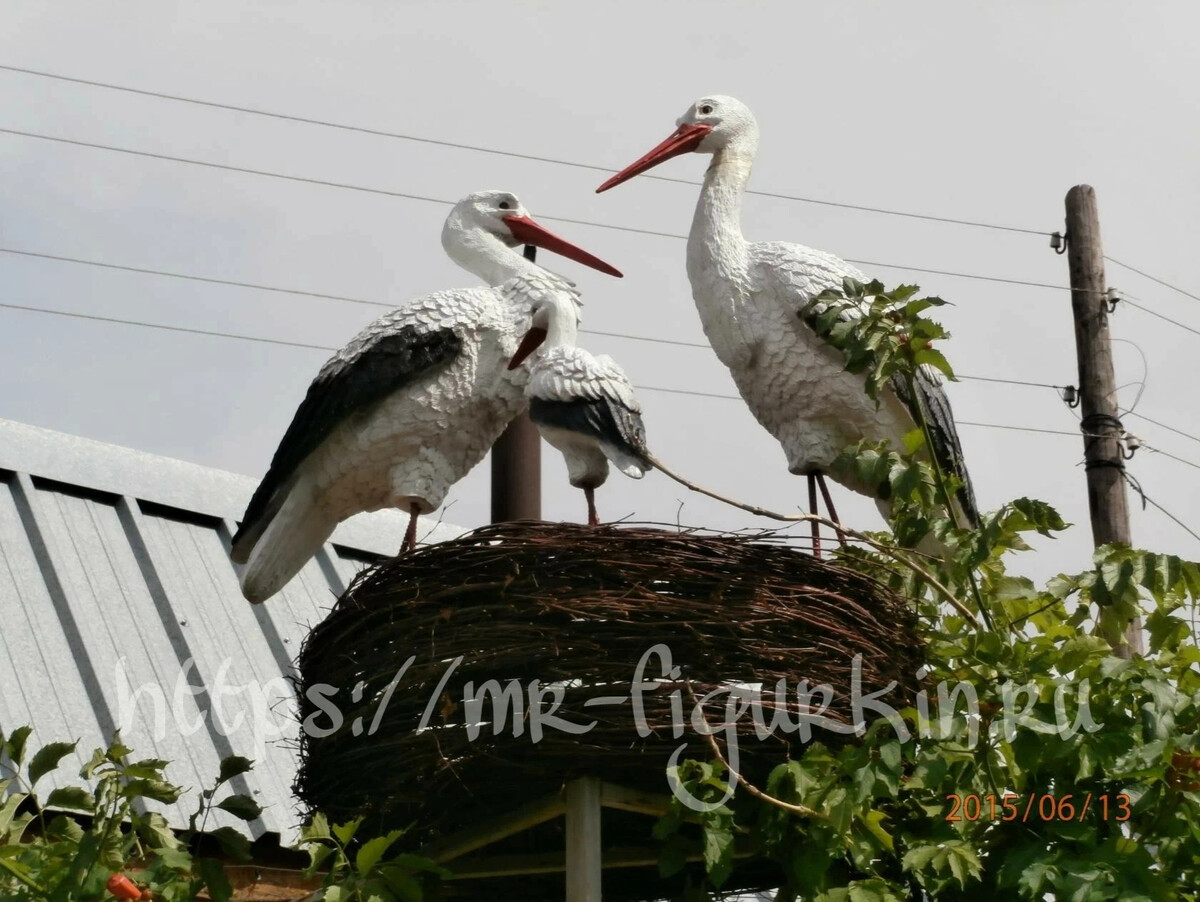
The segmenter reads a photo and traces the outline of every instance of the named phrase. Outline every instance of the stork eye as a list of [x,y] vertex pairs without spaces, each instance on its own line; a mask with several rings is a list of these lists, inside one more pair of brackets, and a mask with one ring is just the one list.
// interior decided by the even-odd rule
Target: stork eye
[[510,209],[510,205],[508,201],[501,201],[499,204],[499,208],[505,210]]
[[699,110],[702,115],[708,115],[712,113],[714,109],[712,105],[706,104],[701,106]]

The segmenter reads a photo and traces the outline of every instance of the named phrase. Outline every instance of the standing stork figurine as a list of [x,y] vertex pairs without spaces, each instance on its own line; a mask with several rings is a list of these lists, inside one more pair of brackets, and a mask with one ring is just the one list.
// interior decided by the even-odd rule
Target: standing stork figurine
[[[677,129],[659,145],[599,186],[598,194],[683,152],[711,154],[688,239],[687,271],[705,334],[719,359],[726,365],[754,417],[782,444],[790,472],[808,476],[811,512],[815,514],[817,483],[836,522],[823,476],[838,455],[861,440],[884,441],[902,449],[904,436],[915,428],[922,412],[930,422],[935,460],[962,483],[948,512],[959,526],[978,525],[978,512],[947,397],[938,371],[922,365],[915,381],[915,397],[894,380],[876,404],[864,390],[864,376],[846,371],[842,352],[821,336],[797,313],[825,289],[842,287],[844,277],[867,281],[858,270],[833,255],[796,244],[777,242],[750,243],[743,237],[740,219],[741,203],[758,147],[758,124],[748,107],[732,97],[711,94],[696,101],[677,121]],[[851,490],[874,498],[885,518],[891,509],[877,485],[865,484],[846,474],[839,481]]]
[[339,522],[357,513],[395,506],[411,515],[401,551],[415,547],[417,517],[441,506],[448,488],[480,462],[511,420],[525,408],[525,373],[506,368],[528,319],[533,295],[552,288],[570,296],[574,286],[523,257],[515,248],[530,243],[618,277],[618,270],[535,224],[513,194],[489,190],[468,196],[451,209],[442,233],[443,248],[454,261],[493,286],[439,292],[418,299],[370,324],[322,367],[295,414],[232,542],[231,557],[243,567],[240,578],[243,596],[257,604],[279,591],[323,545]]
[[574,294],[552,285],[536,291],[531,310],[531,324],[507,367],[514,371],[539,348],[543,348],[528,366],[529,376],[525,391],[530,403],[530,417],[544,439],[564,455],[571,486],[583,489],[588,505],[588,525],[599,525],[593,492],[607,480],[610,460],[624,475],[639,479],[650,469],[641,409],[628,378],[618,364],[608,355],[595,356],[575,345],[579,323],[578,302]]

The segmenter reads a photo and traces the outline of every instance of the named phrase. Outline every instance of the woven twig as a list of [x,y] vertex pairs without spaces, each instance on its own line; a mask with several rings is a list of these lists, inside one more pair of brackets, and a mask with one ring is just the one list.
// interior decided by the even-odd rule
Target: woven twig
[[[364,570],[306,641],[299,660],[301,717],[322,730],[335,724],[314,698],[340,710],[342,727],[326,737],[303,731],[297,793],[305,804],[340,819],[368,811],[380,827],[418,824],[432,833],[449,831],[488,813],[498,813],[560,786],[574,774],[591,773],[630,786],[666,791],[665,769],[670,752],[686,741],[688,757],[708,758],[709,748],[690,723],[691,702],[680,681],[644,693],[644,716],[636,722],[631,704],[588,706],[589,698],[627,696],[637,663],[652,646],[664,644],[700,696],[734,682],[763,684],[762,719],[784,704],[795,718],[797,684],[828,684],[836,693],[824,717],[849,723],[851,663],[860,654],[863,690],[869,692],[900,682],[886,701],[897,709],[913,702],[921,656],[913,614],[899,597],[855,571],[814,559],[775,534],[712,535],[644,528],[527,523],[496,524]],[[518,681],[523,697],[522,737],[514,737],[511,721],[500,736],[487,725],[473,742],[467,736],[464,685]],[[743,770],[762,772],[785,758],[798,736],[782,732],[760,739],[749,712],[736,725]],[[565,698],[554,714],[571,724],[595,724],[581,735],[546,727],[540,742],[533,743],[528,687],[535,678],[541,686],[560,683]],[[725,720],[726,695],[707,704],[703,716],[714,725]],[[676,739],[672,696],[683,699],[684,734]],[[409,658],[413,658],[383,707],[386,689]],[[793,695],[777,700],[772,691],[782,678]],[[814,738],[830,744],[846,738],[817,729]],[[646,669],[646,680],[663,674],[657,656]],[[481,719],[493,719],[490,698]]]

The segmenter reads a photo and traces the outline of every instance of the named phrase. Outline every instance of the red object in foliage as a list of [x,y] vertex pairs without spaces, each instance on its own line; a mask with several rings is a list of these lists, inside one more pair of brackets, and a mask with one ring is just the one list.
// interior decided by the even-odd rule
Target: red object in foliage
[[118,899],[127,900],[142,900],[142,891],[123,874],[118,873],[112,875],[107,882],[106,886],[110,893]]

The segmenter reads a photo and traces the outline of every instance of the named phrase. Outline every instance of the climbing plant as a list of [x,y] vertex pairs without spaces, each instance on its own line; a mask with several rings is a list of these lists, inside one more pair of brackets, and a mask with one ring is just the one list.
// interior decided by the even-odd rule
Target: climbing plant
[[[896,568],[894,557],[859,548],[842,548],[838,558],[907,594],[919,612],[927,647],[924,689],[917,705],[863,727],[860,737],[835,749],[813,741],[759,786],[742,786],[722,805],[731,776],[721,757],[681,763],[674,776],[694,798],[713,802],[703,811],[674,799],[671,812],[656,825],[663,873],[678,873],[690,853],[703,852],[707,878],[687,895],[706,899],[720,890],[732,871],[734,841],[778,862],[783,879],[781,899],[817,902],[953,902],[966,899],[1155,902],[1200,900],[1200,657],[1193,613],[1200,596],[1200,563],[1118,545],[1101,547],[1076,573],[1058,575],[1042,585],[1007,571],[1013,555],[1029,550],[1028,535],[1054,536],[1069,527],[1049,505],[1023,497],[983,515],[977,529],[958,528],[942,503],[956,486],[924,452],[928,431],[918,427],[902,449],[866,444],[848,450],[836,464],[884,487],[894,503],[889,533],[871,534],[877,542],[912,548],[932,532],[945,550],[941,557],[923,560],[925,574]],[[906,286],[893,291],[849,280],[797,312],[845,353],[847,368],[864,375],[872,398],[892,379],[913,380],[923,364],[954,378],[949,362],[929,344],[949,336],[927,313],[944,303]],[[1127,621],[1143,616],[1149,650],[1133,660],[1116,654]],[[965,603],[954,609],[930,589],[930,575]]]

